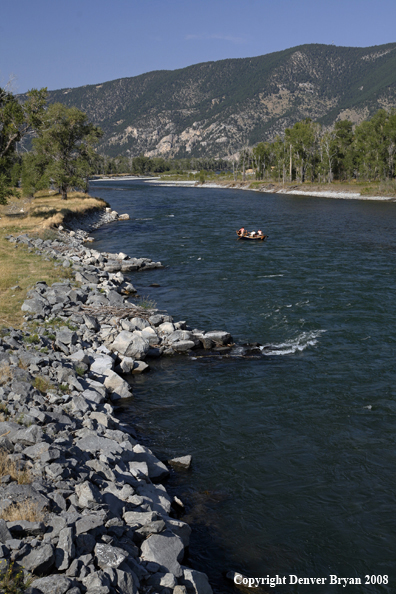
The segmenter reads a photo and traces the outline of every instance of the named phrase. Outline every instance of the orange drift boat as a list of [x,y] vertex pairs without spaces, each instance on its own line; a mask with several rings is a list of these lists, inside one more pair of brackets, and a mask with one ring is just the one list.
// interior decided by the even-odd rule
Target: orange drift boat
[[238,239],[249,240],[254,240],[263,241],[269,236],[267,235],[255,233],[254,235],[250,235],[250,233],[246,231],[242,234],[241,235],[240,231],[236,231],[237,235],[238,235]]

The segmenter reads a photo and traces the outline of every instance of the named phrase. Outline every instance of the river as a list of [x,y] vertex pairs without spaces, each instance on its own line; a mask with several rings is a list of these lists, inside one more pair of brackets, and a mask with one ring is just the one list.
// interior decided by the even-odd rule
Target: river
[[[174,357],[152,361],[150,372],[133,381],[134,400],[123,413],[138,426],[153,451],[163,459],[190,453],[193,457],[192,471],[173,476],[169,487],[187,504],[184,518],[195,527],[190,549],[190,564],[208,574],[216,592],[234,591],[223,581],[222,572],[232,569],[256,577],[294,574],[300,577],[360,577],[363,585],[349,587],[354,593],[395,592],[396,574],[396,401],[395,323],[396,319],[396,203],[285,196],[224,189],[160,187],[134,181],[96,182],[91,184],[91,194],[105,199],[120,213],[128,212],[132,219],[103,227],[94,233],[96,249],[123,252],[162,261],[166,268],[134,274],[131,279],[141,294],[193,328],[228,330],[238,344],[255,341],[267,346],[261,357]],[[270,590],[289,594],[346,591],[327,582],[324,586],[288,585]],[[242,226],[251,229],[261,228],[269,237],[265,243],[238,241],[234,231]],[[364,585],[365,576],[389,576],[389,585]]]

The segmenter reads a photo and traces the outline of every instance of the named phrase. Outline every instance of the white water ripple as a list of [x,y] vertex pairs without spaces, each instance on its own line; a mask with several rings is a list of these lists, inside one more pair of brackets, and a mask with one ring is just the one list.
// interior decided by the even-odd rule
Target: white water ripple
[[304,351],[307,347],[316,345],[321,334],[327,331],[325,330],[316,330],[318,331],[304,332],[302,333],[295,338],[283,343],[263,346],[260,349],[264,355],[286,355]]

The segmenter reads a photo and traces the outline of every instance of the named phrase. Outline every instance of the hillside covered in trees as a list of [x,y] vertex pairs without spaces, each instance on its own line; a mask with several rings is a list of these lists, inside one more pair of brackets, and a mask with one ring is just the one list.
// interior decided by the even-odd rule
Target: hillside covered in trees
[[272,141],[287,128],[308,117],[327,127],[344,118],[358,123],[369,118],[382,108],[388,109],[396,107],[396,43],[366,48],[339,47],[317,44],[300,46],[258,57],[204,63],[173,71],[156,71],[134,77],[71,89],[64,89],[49,92],[49,103],[60,102],[70,107],[74,106],[84,111],[95,125],[100,125],[104,133],[98,149],[100,153],[115,156],[135,157],[142,153],[149,157],[181,158],[192,157],[213,157],[222,158],[262,141]]

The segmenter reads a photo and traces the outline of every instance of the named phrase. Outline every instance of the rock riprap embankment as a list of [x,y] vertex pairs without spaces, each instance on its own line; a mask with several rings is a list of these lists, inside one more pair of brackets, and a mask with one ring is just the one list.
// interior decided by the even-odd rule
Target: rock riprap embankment
[[[205,332],[189,329],[184,321],[175,323],[169,315],[145,309],[127,301],[125,295],[136,291],[123,273],[161,265],[144,258],[133,259],[124,254],[105,254],[84,247],[85,231],[62,232],[59,239],[44,241],[23,236],[8,238],[16,244],[23,243],[48,258],[56,258],[58,265],[72,267],[77,282],[65,281],[48,286],[43,282],[36,283],[22,306],[26,321],[24,329],[4,331],[0,343],[0,456],[2,460],[0,485],[0,564],[12,561],[36,578],[29,591],[39,594],[130,594],[140,593],[208,594],[212,592],[206,576],[182,564],[191,530],[174,512],[180,501],[169,496],[163,484],[169,473],[168,467],[147,448],[139,443],[134,429],[117,418],[114,407],[115,402],[132,396],[128,375],[147,371],[150,358],[203,348],[222,347],[233,340],[227,332]],[[188,468],[192,458],[186,457],[170,461],[177,468]]]

